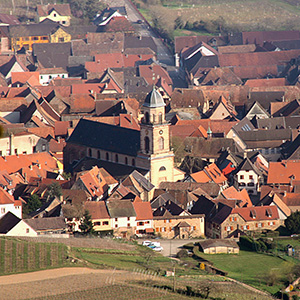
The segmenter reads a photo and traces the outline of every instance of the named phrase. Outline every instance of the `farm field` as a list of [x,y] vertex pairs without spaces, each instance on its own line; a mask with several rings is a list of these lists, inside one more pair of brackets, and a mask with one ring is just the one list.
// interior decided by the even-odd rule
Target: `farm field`
[[[198,21],[208,22],[212,22],[216,20],[221,20],[221,28],[216,28],[230,32],[235,31],[280,30],[299,30],[300,26],[300,5],[299,1],[287,0],[193,0],[185,1],[163,0],[164,1],[150,0],[145,1],[139,0],[134,0],[137,5],[146,16],[151,23],[154,16],[166,30],[171,31],[174,29],[175,19],[179,17],[182,19],[183,27],[187,21],[191,24]],[[174,35],[192,35],[203,34],[203,31],[200,32],[188,30],[186,27],[173,32]]]
[[[211,298],[251,300],[255,294],[258,299],[271,299],[267,296],[257,295],[252,291],[236,283],[227,281],[225,277],[210,275],[200,270],[196,263],[188,265],[173,261],[139,245],[106,239],[91,239],[85,238],[81,239],[45,239],[41,238],[25,239],[1,238],[1,250],[10,248],[13,253],[17,253],[17,249],[35,249],[32,253],[27,250],[26,259],[21,260],[23,252],[18,252],[20,264],[23,268],[16,268],[17,264],[13,262],[17,255],[13,254],[8,260],[3,253],[1,257],[1,262],[6,261],[5,265],[11,266],[7,269],[3,269],[1,274],[13,274],[0,277],[1,294],[6,300],[13,299],[106,299],[140,299],[147,289],[147,299],[187,299],[185,292],[188,286],[199,293],[208,288]],[[49,252],[52,248],[63,249],[65,260],[57,259],[60,269],[55,269],[54,263],[51,265],[55,251]],[[171,271],[176,267],[176,293],[172,291],[174,287],[174,277],[160,276],[167,271]],[[35,253],[35,270],[44,269],[37,272],[27,267],[28,256],[33,257]],[[37,256],[37,249],[51,249],[41,256]],[[31,271],[29,273],[17,274],[18,273]],[[21,246],[26,244],[31,246]],[[85,248],[78,247],[80,245]]]

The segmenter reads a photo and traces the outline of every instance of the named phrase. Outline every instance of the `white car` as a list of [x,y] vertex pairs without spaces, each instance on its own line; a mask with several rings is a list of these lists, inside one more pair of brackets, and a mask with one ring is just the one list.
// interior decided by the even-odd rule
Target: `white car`
[[150,244],[149,248],[150,248],[154,251],[161,252],[163,249],[163,247],[159,246],[152,246],[152,248]]
[[144,246],[148,246],[152,244],[152,242],[148,240],[144,240],[146,241],[143,241],[142,245]]

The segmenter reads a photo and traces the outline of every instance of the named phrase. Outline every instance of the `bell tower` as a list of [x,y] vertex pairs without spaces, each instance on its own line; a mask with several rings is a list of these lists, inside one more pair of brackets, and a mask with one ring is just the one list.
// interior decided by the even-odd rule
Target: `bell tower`
[[165,103],[160,93],[153,86],[153,90],[148,94],[142,107],[144,115],[140,125],[140,151],[138,155],[138,160],[137,160],[139,167],[151,170],[150,171],[150,180],[153,185],[158,186],[160,181],[173,181],[174,177],[174,155],[172,151],[170,151],[169,140],[169,125],[165,119]]

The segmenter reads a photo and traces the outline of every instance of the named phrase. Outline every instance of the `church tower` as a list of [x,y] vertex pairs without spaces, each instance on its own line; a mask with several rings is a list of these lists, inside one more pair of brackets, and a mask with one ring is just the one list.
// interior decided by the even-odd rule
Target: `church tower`
[[160,93],[154,88],[149,94],[148,94],[142,107],[144,115],[140,125],[140,150],[137,159],[137,165],[142,168],[150,170],[150,180],[153,185],[158,186],[161,181],[174,181],[174,155],[172,151],[170,151],[169,140],[169,125],[165,119],[165,103]]

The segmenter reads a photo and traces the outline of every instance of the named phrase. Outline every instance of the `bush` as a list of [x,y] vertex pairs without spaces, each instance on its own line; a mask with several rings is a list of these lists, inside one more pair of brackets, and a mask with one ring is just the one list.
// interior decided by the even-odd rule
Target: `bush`
[[182,249],[177,253],[176,257],[179,258],[187,257],[188,255],[188,253],[186,249]]

